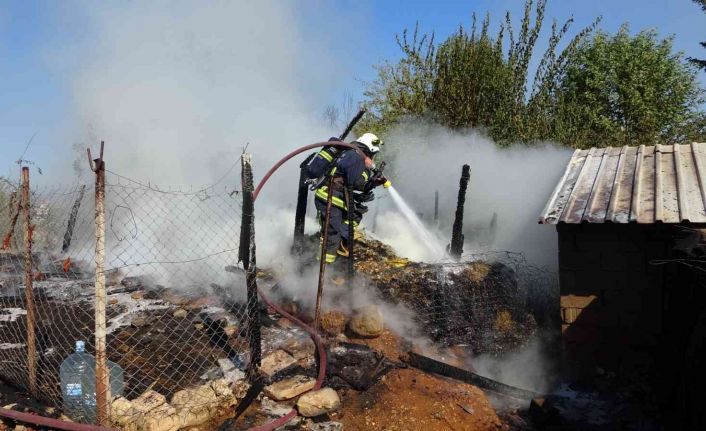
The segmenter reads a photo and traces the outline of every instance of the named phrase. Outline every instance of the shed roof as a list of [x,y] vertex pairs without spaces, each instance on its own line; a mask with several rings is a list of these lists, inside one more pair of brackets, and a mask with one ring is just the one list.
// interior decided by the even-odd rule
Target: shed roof
[[684,145],[657,145],[653,146],[592,148],[588,150],[576,150],[538,221],[545,224],[590,222],[588,223],[633,223],[679,223],[683,222],[706,223],[706,143],[693,143]]

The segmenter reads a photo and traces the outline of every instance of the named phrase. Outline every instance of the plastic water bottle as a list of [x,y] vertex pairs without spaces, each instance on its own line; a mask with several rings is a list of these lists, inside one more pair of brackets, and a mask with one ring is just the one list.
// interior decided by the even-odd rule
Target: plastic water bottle
[[[60,367],[60,379],[65,413],[74,420],[91,423],[96,421],[95,357],[85,351],[85,342],[76,340],[75,352],[65,358]],[[111,396],[122,395],[124,388],[124,374],[122,368],[113,362],[107,361],[110,377]]]

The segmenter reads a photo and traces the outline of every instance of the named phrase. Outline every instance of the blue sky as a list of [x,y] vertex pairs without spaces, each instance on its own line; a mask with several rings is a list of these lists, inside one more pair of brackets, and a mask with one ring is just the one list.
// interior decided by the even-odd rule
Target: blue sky
[[[66,79],[74,66],[59,60],[62,44],[70,46],[91,28],[91,23],[82,22],[82,3],[0,0],[0,173],[6,173],[21,153],[29,138],[38,133],[26,157],[49,164],[54,141],[61,138],[73,96],[70,80]],[[302,8],[307,33],[316,35],[317,19],[330,19],[330,15],[318,14],[318,9],[333,10],[336,18],[341,20],[340,30],[351,34],[351,42],[344,47],[352,59],[343,81],[345,90],[359,96],[361,89],[360,81],[371,80],[374,76],[373,65],[385,59],[395,59],[400,55],[393,36],[406,27],[413,27],[418,20],[423,31],[435,31],[440,40],[453,31],[461,24],[468,24],[472,11],[483,15],[487,10],[496,23],[509,9],[516,21],[521,17],[523,0],[437,1],[364,1],[338,0],[333,3],[314,3]],[[697,57],[706,57],[706,50],[699,48],[698,41],[706,40],[706,17],[691,0],[656,1],[642,0],[597,0],[589,1],[567,0],[550,0],[546,17],[562,21],[572,15],[575,19],[574,31],[586,25],[601,14],[603,18],[601,28],[613,32],[624,22],[630,23],[632,32],[647,28],[656,28],[661,36],[675,35],[675,48]],[[356,17],[353,21],[364,28],[352,28],[345,19],[352,14]],[[702,83],[706,84],[706,73],[699,75]],[[336,100],[341,95],[331,94],[331,101]]]

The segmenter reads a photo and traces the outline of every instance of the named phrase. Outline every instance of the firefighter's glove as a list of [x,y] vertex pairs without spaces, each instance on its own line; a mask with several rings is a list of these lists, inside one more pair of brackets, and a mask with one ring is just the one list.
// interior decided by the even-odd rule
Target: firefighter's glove
[[357,203],[354,206],[354,213],[362,215],[368,212],[368,207],[364,205]]
[[374,200],[374,195],[373,191],[369,191],[365,193],[360,193],[354,194],[354,201],[362,203],[369,202],[373,200]]
[[374,179],[375,188],[376,187],[383,185],[388,182],[387,178],[386,178],[382,176],[379,177]]

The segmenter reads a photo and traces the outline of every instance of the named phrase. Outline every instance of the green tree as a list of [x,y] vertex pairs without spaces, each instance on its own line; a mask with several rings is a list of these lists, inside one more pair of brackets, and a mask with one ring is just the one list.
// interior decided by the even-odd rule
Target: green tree
[[360,127],[381,132],[406,117],[425,117],[453,128],[481,127],[502,144],[520,141],[524,142],[550,138],[552,110],[551,103],[568,60],[576,46],[593,31],[599,20],[582,30],[560,51],[559,46],[574,20],[570,19],[560,25],[554,20],[548,43],[536,70],[530,71],[530,64],[544,21],[547,0],[527,0],[518,34],[515,33],[509,11],[495,36],[489,33],[490,18],[487,14],[478,28],[475,14],[469,31],[462,26],[442,43],[435,45],[433,33],[420,35],[416,26],[411,36],[406,29],[396,40],[404,56],[396,63],[387,62],[377,68],[378,78],[366,86],[366,103],[371,113]]
[[703,113],[697,111],[703,92],[698,85],[694,68],[685,61],[681,53],[672,53],[672,38],[659,40],[654,30],[643,31],[632,37],[626,24],[615,35],[599,32],[579,45],[573,54],[562,80],[561,87],[556,96],[557,116],[555,123],[555,138],[561,142],[583,148],[594,146],[670,143],[703,137]]
[[[696,65],[698,67],[706,71],[706,59],[689,58],[689,61]],[[693,0],[696,4],[700,5],[701,9],[706,13],[706,0]],[[704,48],[706,48],[706,41],[704,41],[699,43]]]

